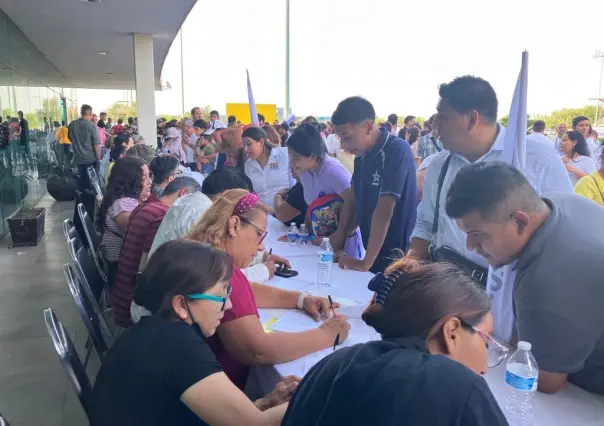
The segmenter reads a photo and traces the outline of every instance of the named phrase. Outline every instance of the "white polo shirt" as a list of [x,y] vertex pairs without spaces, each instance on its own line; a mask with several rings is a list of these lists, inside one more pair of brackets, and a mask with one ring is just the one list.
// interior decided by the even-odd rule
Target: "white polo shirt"
[[328,154],[332,156],[337,156],[339,153],[341,144],[339,139],[337,135],[334,133],[327,135],[327,136],[324,140],[327,150]]
[[295,183],[290,171],[289,164],[288,151],[287,147],[274,147],[271,152],[267,163],[263,170],[257,160],[248,159],[245,164],[245,172],[252,182],[254,191],[256,192],[263,203],[271,208],[274,206],[274,198],[278,191],[284,188],[291,188]]

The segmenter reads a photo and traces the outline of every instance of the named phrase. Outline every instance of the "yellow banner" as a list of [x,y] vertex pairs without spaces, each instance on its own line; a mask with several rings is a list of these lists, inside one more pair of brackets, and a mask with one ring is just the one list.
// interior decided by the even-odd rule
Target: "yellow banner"
[[[237,120],[244,124],[251,124],[251,116],[249,104],[245,103],[226,103],[226,113],[227,117],[233,115],[237,118]],[[263,115],[267,124],[272,124],[277,118],[277,111],[276,104],[256,104],[257,113]]]

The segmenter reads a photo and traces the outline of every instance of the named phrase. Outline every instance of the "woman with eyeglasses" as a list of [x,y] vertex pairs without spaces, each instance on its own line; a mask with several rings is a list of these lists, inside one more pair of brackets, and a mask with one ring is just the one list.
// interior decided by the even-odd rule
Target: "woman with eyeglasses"
[[285,188],[290,189],[295,183],[290,171],[288,153],[287,148],[272,145],[266,133],[262,128],[256,127],[249,127],[242,133],[243,141],[243,145],[247,158],[245,165],[245,172],[251,180],[255,191],[259,196],[261,201],[267,206],[272,209],[275,195],[281,190]]
[[283,422],[284,426],[310,425],[325,426],[354,424],[359,425],[501,426],[508,424],[482,376],[489,366],[495,366],[504,359],[507,349],[496,342],[490,336],[493,326],[489,297],[467,275],[451,263],[422,264],[410,259],[401,259],[386,269],[386,275],[379,274],[370,282],[370,289],[376,292],[374,298],[362,316],[363,320],[381,334],[382,340],[341,349],[316,364],[305,376],[291,400]]
[[285,402],[297,385],[298,378],[286,377],[271,394],[254,402],[250,401],[226,376],[205,340],[213,335],[220,321],[231,307],[229,281],[233,271],[232,259],[223,252],[193,241],[177,240],[162,245],[153,255],[143,273],[139,274],[135,297],[136,302],[150,309],[152,315],[144,318],[132,329],[122,335],[108,353],[95,381],[88,415],[92,426],[119,425],[125,426],[154,425],[279,425],[286,407]]
[[[230,280],[232,308],[223,317],[211,345],[220,363],[231,380],[242,390],[245,386],[251,365],[270,365],[288,362],[333,345],[338,333],[342,343],[347,337],[350,327],[344,316],[328,317],[329,304],[326,299],[312,296],[302,292],[284,290],[267,285],[249,282],[241,270],[249,265],[257,252],[264,250],[263,241],[266,235],[268,208],[262,204],[257,194],[241,189],[231,189],[219,196],[191,231],[187,238],[208,244],[229,254],[233,260],[233,273]],[[279,332],[266,334],[258,316],[258,308],[300,309],[319,321],[318,328],[304,332],[294,333]]]

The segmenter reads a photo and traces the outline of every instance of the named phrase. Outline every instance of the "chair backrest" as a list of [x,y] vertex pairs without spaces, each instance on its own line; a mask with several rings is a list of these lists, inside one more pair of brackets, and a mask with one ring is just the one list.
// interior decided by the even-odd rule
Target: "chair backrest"
[[0,426],[10,426],[9,422],[0,414]]
[[73,217],[73,223],[79,234],[82,241],[84,245],[88,248],[88,241],[86,237],[83,223],[78,212],[77,206],[84,201],[82,192],[76,190],[75,192],[76,194]]
[[89,179],[89,180],[92,185],[97,196],[102,197],[104,196],[104,192],[103,187],[96,171],[92,166],[87,167],[87,172]]
[[85,208],[84,204],[80,202],[77,207],[78,214],[83,225],[84,230],[86,238],[90,247],[96,251],[98,251],[101,241],[101,239],[96,230],[94,226],[93,222]]
[[76,239],[71,239],[68,245],[70,255],[80,279],[83,285],[84,291],[89,299],[99,303],[104,286],[103,282],[89,253],[83,245],[78,246]]
[[64,220],[63,225],[62,224],[63,228],[64,235],[66,239],[66,242],[74,238],[79,238],[77,239],[82,240],[86,237],[85,236],[84,234],[80,234],[78,230],[71,219],[69,219],[69,218]]
[[73,343],[67,332],[62,324],[57,318],[50,307],[44,311],[44,318],[47,329],[59,358],[86,414],[88,415],[92,393],[92,387],[90,381]]
[[81,280],[75,276],[71,267],[66,263],[63,267],[64,275],[69,288],[81,317],[88,331],[89,335],[99,359],[102,362],[109,347],[113,342],[113,338],[109,345],[104,336],[113,337],[110,329],[102,313],[98,304],[94,301],[87,298]]

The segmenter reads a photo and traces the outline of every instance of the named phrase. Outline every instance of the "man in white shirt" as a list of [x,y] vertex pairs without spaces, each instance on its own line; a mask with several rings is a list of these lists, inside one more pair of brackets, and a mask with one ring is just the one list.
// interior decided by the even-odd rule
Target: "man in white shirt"
[[590,156],[594,161],[597,161],[598,147],[596,141],[592,138],[591,133],[591,129],[588,117],[582,116],[578,116],[573,119],[572,126],[574,130],[579,131],[585,137],[587,145],[589,150]]
[[537,120],[533,125],[533,130],[531,134],[526,137],[527,144],[536,141],[541,141],[547,144],[552,144],[552,141],[544,134],[545,128],[545,122],[542,120]]
[[556,128],[557,132],[557,136],[553,139],[554,144],[554,148],[555,148],[557,152],[561,153],[561,143],[562,139],[566,133],[567,131],[567,126],[565,123],[561,123]]
[[184,140],[188,142],[189,146],[194,147],[196,142],[198,138],[194,131],[194,121],[188,118],[183,121],[183,136]]
[[[467,164],[482,161],[503,161],[503,153],[505,129],[496,122],[497,116],[498,100],[492,86],[486,81],[480,78],[470,76],[458,77],[450,83],[441,85],[439,91],[440,98],[437,108],[437,116],[433,124],[438,131],[445,150],[435,155],[431,163],[426,176],[422,200],[418,207],[416,225],[413,232],[410,251],[417,257],[428,258],[428,248],[432,235],[432,228],[435,210],[438,177],[450,150],[451,160],[443,182],[439,215],[439,227],[436,239],[436,247],[447,245],[473,261],[486,267],[487,263],[485,259],[467,250],[464,233],[458,228],[454,221],[447,217],[443,207],[447,191],[458,170]],[[558,155],[551,145],[537,141],[526,145],[525,175],[539,194],[551,191],[572,191],[572,187],[567,173]]]

